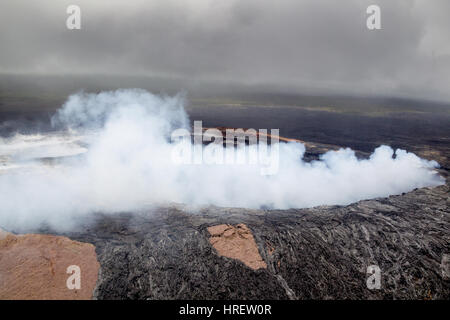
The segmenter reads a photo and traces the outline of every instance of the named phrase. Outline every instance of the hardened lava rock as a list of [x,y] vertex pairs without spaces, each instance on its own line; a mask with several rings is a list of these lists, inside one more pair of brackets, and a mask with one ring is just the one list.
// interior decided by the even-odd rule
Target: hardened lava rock
[[[275,210],[256,210],[212,207],[196,208],[174,205],[138,213],[126,213],[114,215],[99,215],[76,231],[64,234],[72,239],[95,244],[100,270],[93,298],[102,299],[450,299],[450,283],[448,275],[448,265],[450,250],[450,234],[449,185],[434,188],[424,188],[400,195],[362,201],[346,206],[322,206],[309,209]],[[379,267],[380,289],[369,289],[367,284],[369,276],[368,267],[374,265]],[[239,251],[239,246],[248,246],[244,250],[256,267],[252,268]],[[221,236],[231,239],[221,244],[222,249],[216,250],[213,244],[224,239],[210,239]],[[256,255],[251,243],[243,240],[251,237],[260,254]]]

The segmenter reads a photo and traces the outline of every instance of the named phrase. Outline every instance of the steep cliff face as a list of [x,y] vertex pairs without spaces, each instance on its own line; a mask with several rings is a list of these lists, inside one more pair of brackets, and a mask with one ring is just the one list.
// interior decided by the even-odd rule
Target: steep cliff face
[[[434,188],[425,188],[401,195],[362,201],[346,206],[325,206],[308,209],[276,210],[254,210],[235,208],[195,208],[178,205],[157,208],[146,212],[106,215],[98,214],[76,230],[62,236],[32,235],[17,236],[5,233],[0,234],[0,298],[53,298],[72,299],[93,297],[97,299],[450,299],[450,196],[448,184]],[[67,264],[79,264],[81,268],[81,291],[68,291],[65,285]],[[379,289],[368,289],[367,266],[378,266],[381,280]],[[40,232],[55,234],[55,230],[40,230]]]

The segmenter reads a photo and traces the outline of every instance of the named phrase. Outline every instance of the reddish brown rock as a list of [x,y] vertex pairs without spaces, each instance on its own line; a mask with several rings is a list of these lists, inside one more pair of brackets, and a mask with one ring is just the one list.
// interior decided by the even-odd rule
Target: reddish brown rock
[[4,239],[5,238],[9,235],[12,233],[10,233],[5,231],[0,228],[0,240]]
[[[14,235],[0,230],[0,299],[71,299],[81,300],[91,299],[98,275],[99,265],[95,252],[95,248],[92,244],[73,241],[66,237],[34,234]],[[81,275],[81,289],[69,289],[66,283],[71,274],[67,274],[67,268],[72,265],[80,266]]]
[[211,234],[210,241],[213,246],[217,251],[219,255],[239,260],[249,267],[255,270],[261,268],[267,268],[266,264],[262,259],[260,255],[253,236],[249,228],[244,224],[239,224],[235,226],[223,224],[221,225],[212,226],[208,228],[208,232]]

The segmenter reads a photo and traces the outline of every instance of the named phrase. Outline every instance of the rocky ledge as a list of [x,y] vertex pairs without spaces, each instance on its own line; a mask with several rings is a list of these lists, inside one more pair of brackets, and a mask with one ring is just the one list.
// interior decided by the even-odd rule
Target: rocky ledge
[[[450,299],[450,206],[449,184],[434,188],[423,188],[401,195],[362,201],[346,206],[324,206],[307,209],[275,210],[255,210],[217,207],[195,208],[179,205],[155,208],[145,212],[110,215],[97,214],[74,231],[60,235],[82,243],[94,245],[100,267],[92,295],[97,299]],[[13,270],[19,271],[28,255],[18,249],[14,252],[5,250],[4,240],[14,236],[4,234],[0,244],[0,281],[5,281]],[[34,289],[27,281],[15,276],[18,285],[8,292],[0,292],[1,297],[11,298]],[[95,272],[96,259],[91,259],[81,270],[82,287],[93,288],[89,283],[93,277],[84,275]],[[380,269],[380,289],[366,285],[371,276],[367,268],[374,265]],[[64,252],[61,237],[55,237],[47,244]],[[55,272],[67,278],[66,269],[56,267]],[[41,233],[57,234],[55,230],[41,229]],[[40,267],[49,269],[43,259]],[[53,280],[45,277],[49,287]],[[74,298],[64,294],[61,298]],[[4,266],[7,261],[10,268]]]

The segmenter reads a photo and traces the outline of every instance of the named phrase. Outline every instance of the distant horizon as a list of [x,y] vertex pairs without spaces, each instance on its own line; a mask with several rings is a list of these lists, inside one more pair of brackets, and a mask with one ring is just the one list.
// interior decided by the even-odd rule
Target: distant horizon
[[[182,77],[164,76],[136,75],[110,74],[50,74],[28,73],[0,73],[0,93],[13,87],[22,90],[39,88],[48,91],[61,92],[71,94],[81,91],[103,91],[132,88],[141,88],[160,93],[174,94],[181,92],[186,92],[193,95],[193,98],[244,98],[239,96],[257,95],[253,98],[261,98],[261,96],[272,96],[276,98],[314,97],[319,98],[337,98],[383,100],[399,100],[408,102],[432,103],[450,106],[450,100],[435,97],[431,94],[427,96],[365,92],[355,92],[325,88],[288,87],[272,83],[248,83],[236,81],[214,80],[204,81],[200,80],[194,81]],[[33,82],[36,78],[40,78],[38,83]],[[79,86],[73,80],[81,81]]]

